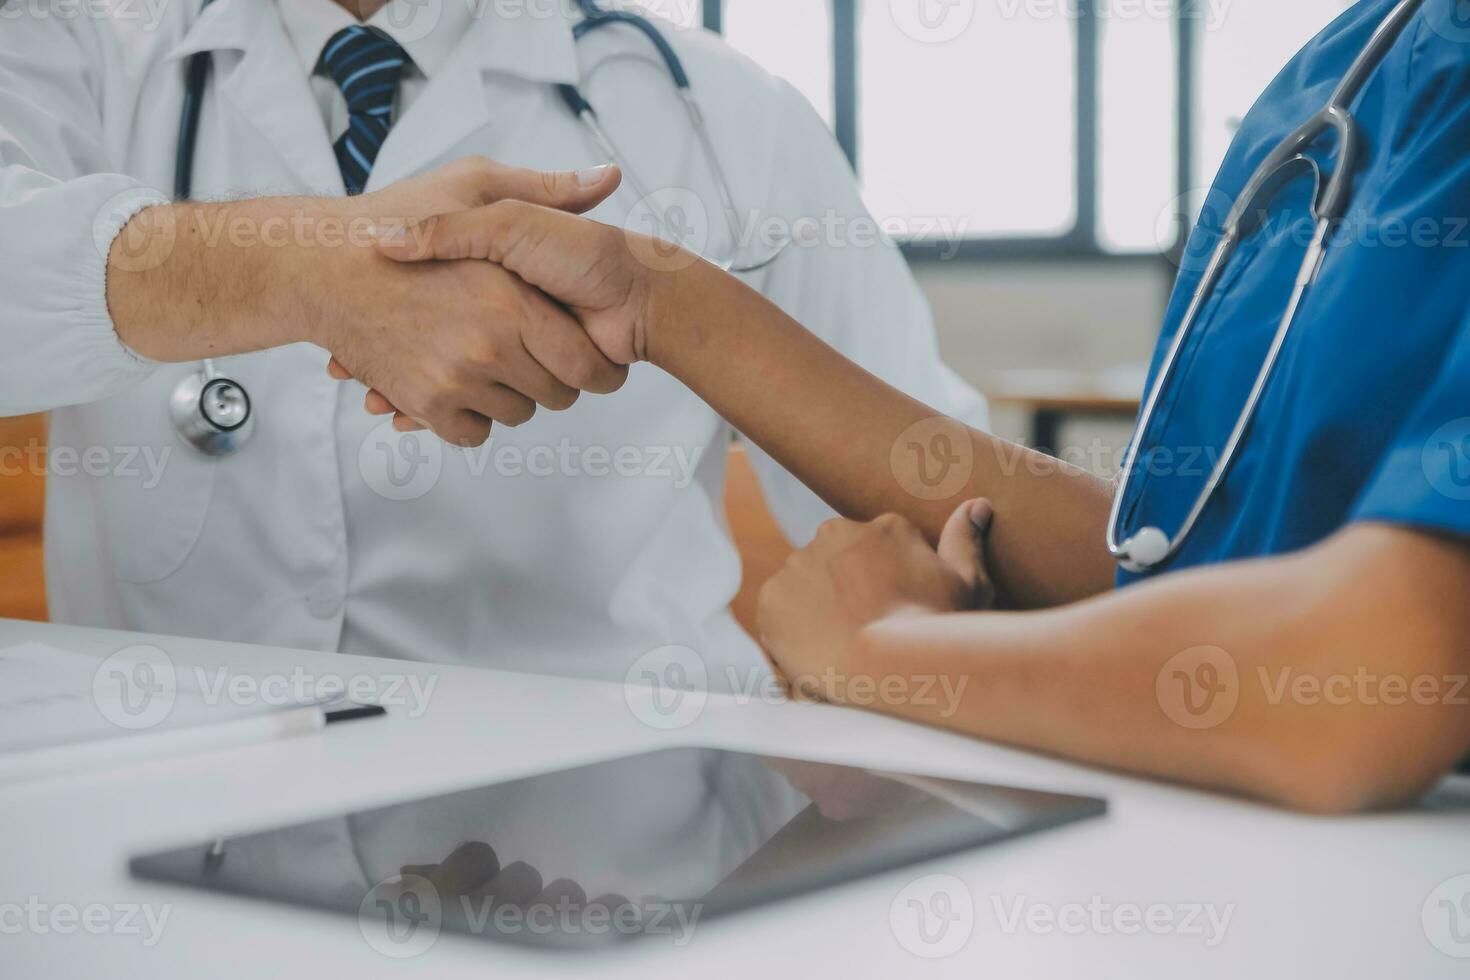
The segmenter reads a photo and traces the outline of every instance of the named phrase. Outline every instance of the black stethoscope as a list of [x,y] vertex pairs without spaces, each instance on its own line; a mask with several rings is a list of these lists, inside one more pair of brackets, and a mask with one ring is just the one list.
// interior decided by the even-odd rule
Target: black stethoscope
[[[169,407],[174,426],[185,442],[206,455],[220,457],[239,451],[254,430],[254,412],[249,394],[241,383],[219,373],[208,358],[171,392]],[[593,0],[577,0],[583,17],[572,29],[576,42],[600,28],[621,23],[642,33],[654,47],[668,71],[688,113],[690,123],[715,178],[726,222],[738,253],[741,235],[735,224],[737,211],[731,186],[712,143],[702,113],[694,97],[689,76],[674,48],[650,20],[632,12],[604,9]],[[190,199],[196,143],[212,54],[206,50],[191,55],[186,68],[186,84],[176,157],[174,195],[176,202]],[[672,240],[665,217],[654,204],[652,197],[602,125],[595,110],[576,85],[557,85],[558,94],[587,130],[609,161],[619,163],[634,192],[652,208],[661,231]],[[711,262],[732,273],[751,273],[768,267],[793,243],[788,235],[765,254],[742,263],[737,256]],[[202,0],[202,12],[214,0]]]
[[[255,418],[249,394],[242,384],[219,373],[211,359],[204,359],[196,370],[181,380],[170,393],[169,410],[174,427],[185,443],[207,456],[222,457],[236,453],[253,434]],[[211,60],[210,52],[204,51],[191,56],[187,65],[187,77],[176,157],[174,195],[175,201],[187,201],[191,194],[194,157],[202,106]],[[203,0],[201,11],[214,1]]]

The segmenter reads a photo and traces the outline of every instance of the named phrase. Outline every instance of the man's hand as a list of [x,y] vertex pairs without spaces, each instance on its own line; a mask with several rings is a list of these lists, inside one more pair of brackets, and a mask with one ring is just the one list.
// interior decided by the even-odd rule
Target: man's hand
[[820,679],[831,671],[845,676],[865,626],[892,617],[988,609],[995,594],[984,561],[984,539],[994,515],[988,500],[974,500],[957,507],[944,528],[937,550],[930,547],[919,530],[907,520],[891,514],[866,524],[837,519],[824,525],[808,547],[792,554],[783,570],[764,585],[759,602],[759,625],[762,643],[778,668],[799,695],[831,701],[834,691],[824,690]]
[[[623,367],[648,358],[657,287],[666,286],[669,278],[639,256],[659,256],[667,269],[670,246],[524,200],[505,200],[486,207],[437,215],[422,222],[385,230],[379,241],[380,252],[391,260],[408,265],[426,263],[432,266],[448,261],[477,260],[512,273],[515,279],[534,287],[573,315],[601,352],[612,363]],[[358,378],[375,389],[368,394],[367,409],[375,414],[396,414],[394,426],[404,432],[423,427],[403,403],[338,359],[329,368],[338,379]],[[690,256],[676,266],[692,265],[698,260]]]
[[[471,157],[376,193],[348,199],[268,199],[209,205],[190,202],[145,210],[114,242],[107,297],[119,337],[137,352],[160,361],[188,361],[307,341],[329,349],[338,364],[448,441],[467,446],[485,442],[495,421],[516,425],[529,419],[538,406],[567,409],[580,391],[611,392],[622,386],[627,370],[602,354],[571,315],[513,274],[489,263],[437,263],[410,267],[381,256],[374,245],[379,234],[418,228],[426,218],[513,198],[579,212],[595,206],[617,187],[620,177],[614,167],[579,174],[548,174],[511,168]],[[146,262],[139,262],[126,249],[131,241],[151,243]]]

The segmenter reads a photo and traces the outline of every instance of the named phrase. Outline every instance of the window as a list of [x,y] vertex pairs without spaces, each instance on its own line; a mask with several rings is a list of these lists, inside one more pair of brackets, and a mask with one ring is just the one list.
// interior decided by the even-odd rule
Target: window
[[[956,237],[969,252],[1045,254],[1159,254],[1178,246],[1179,231],[1195,212],[1244,113],[1279,69],[1302,44],[1353,3],[1347,0],[702,0],[622,0],[724,32],[731,44],[798,88],[831,124],[855,168],[874,215],[917,230],[907,243],[918,256],[937,243],[936,254],[951,254]],[[937,229],[939,241],[927,243],[917,229]]]
[[894,13],[896,5],[885,1],[862,3],[858,19],[858,142],[856,156],[867,202],[876,217],[897,227],[934,227],[936,221],[950,221],[949,228],[967,237],[1060,236],[1077,223],[1075,63],[1073,35],[1065,18],[1011,18],[999,2],[977,3],[964,30],[944,29],[943,19],[906,21]]

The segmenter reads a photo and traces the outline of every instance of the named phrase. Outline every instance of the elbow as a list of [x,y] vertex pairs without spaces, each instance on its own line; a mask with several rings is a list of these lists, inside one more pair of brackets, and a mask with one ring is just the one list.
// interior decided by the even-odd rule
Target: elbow
[[1325,749],[1271,753],[1272,759],[1258,783],[1262,796],[1277,805],[1311,815],[1349,815],[1394,809],[1412,805],[1437,786],[1470,747],[1461,745],[1457,751],[1447,754],[1446,747],[1457,742],[1431,726],[1414,733],[1412,725],[1389,730],[1373,724],[1359,728],[1346,737],[1327,741]]

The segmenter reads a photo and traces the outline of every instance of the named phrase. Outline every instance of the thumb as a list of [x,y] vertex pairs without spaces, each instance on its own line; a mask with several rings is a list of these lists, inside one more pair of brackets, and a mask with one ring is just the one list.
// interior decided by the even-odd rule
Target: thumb
[[461,194],[471,205],[487,205],[503,200],[516,200],[578,214],[591,210],[612,194],[622,182],[621,170],[615,165],[607,164],[575,171],[543,171],[513,167],[485,158],[475,158],[463,165],[463,176],[456,175],[454,179],[463,181]]
[[993,520],[994,510],[990,501],[982,498],[962,503],[950,517],[942,531],[937,548],[938,555],[942,562],[955,572],[971,592],[976,608],[988,607],[993,599],[993,587],[985,562],[985,537]]

